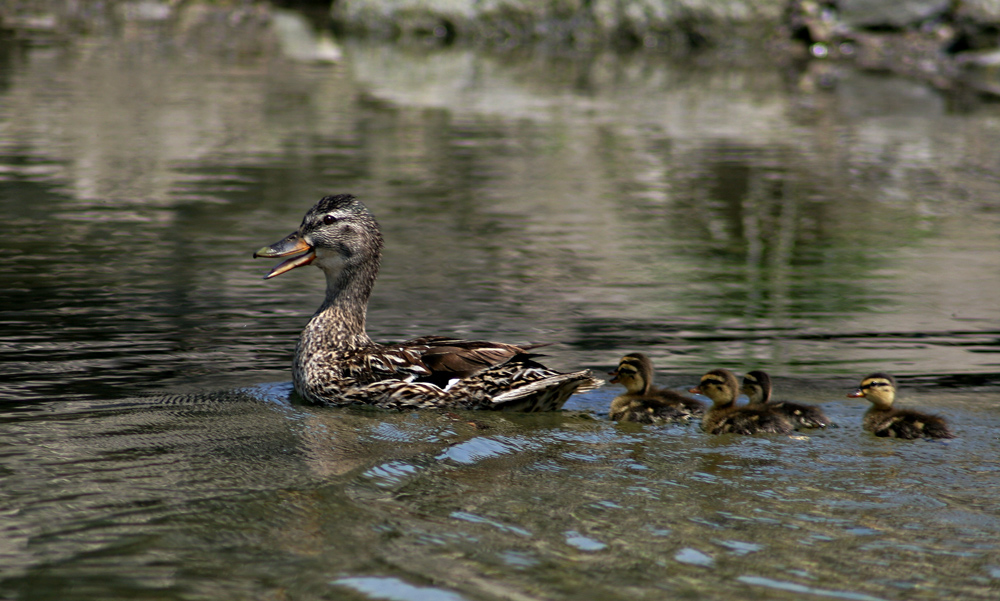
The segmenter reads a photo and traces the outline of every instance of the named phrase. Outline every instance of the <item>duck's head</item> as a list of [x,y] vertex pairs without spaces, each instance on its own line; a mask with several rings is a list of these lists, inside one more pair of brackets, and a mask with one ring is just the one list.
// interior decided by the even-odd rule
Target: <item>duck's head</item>
[[327,274],[328,282],[333,281],[347,267],[365,267],[377,273],[383,243],[378,224],[365,206],[351,194],[324,197],[306,213],[298,230],[279,241],[256,251],[252,256],[272,258],[290,257],[273,268],[264,278],[269,279],[301,266],[315,264]]
[[706,373],[702,378],[698,386],[691,388],[689,392],[704,395],[711,399],[715,406],[725,406],[735,402],[739,394],[739,385],[735,375],[727,369],[716,369]]
[[848,398],[857,398],[864,397],[879,409],[890,409],[894,401],[896,390],[896,382],[892,375],[880,372],[876,372],[867,376],[862,380],[858,389],[848,394]]
[[762,404],[767,403],[770,399],[772,391],[772,386],[770,377],[766,372],[759,370],[755,370],[749,372],[744,375],[742,382],[741,392],[747,396],[750,404]]
[[651,360],[645,355],[641,353],[631,353],[623,356],[616,369],[608,374],[614,377],[609,382],[622,384],[630,394],[647,394],[652,386],[653,376],[653,368]]

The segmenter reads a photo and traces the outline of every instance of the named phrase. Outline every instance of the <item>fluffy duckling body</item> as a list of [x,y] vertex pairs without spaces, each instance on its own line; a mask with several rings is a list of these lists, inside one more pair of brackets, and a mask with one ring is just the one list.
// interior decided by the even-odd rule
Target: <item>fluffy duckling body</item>
[[370,339],[365,330],[368,301],[379,272],[383,241],[378,223],[368,209],[351,194],[324,197],[306,213],[299,228],[283,239],[254,253],[254,257],[289,257],[268,273],[267,279],[306,265],[317,265],[326,275],[326,297],[306,326],[296,346],[292,369],[294,390],[307,401],[322,405],[366,404],[391,409],[415,408],[484,409],[531,412],[558,410],[571,395],[603,384],[587,371],[560,373],[541,364],[528,352],[533,346],[427,336],[395,344],[380,344]]
[[705,374],[697,387],[692,388],[690,392],[703,394],[714,402],[702,419],[702,429],[710,434],[721,434],[730,433],[746,435],[761,433],[791,433],[794,429],[792,423],[781,413],[768,406],[754,406],[736,407],[736,400],[739,395],[739,384],[734,373],[725,369],[715,369]]
[[609,382],[622,384],[626,389],[626,393],[618,396],[612,402],[610,410],[610,419],[620,422],[653,423],[688,421],[693,417],[703,415],[705,410],[704,405],[695,399],[683,395],[668,389],[661,389],[653,386],[653,368],[651,360],[643,353],[630,353],[621,359],[616,370],[608,374],[614,376]]
[[806,428],[823,428],[830,425],[831,421],[820,408],[814,406],[784,401],[776,401],[771,398],[772,392],[772,383],[768,374],[760,369],[746,373],[743,378],[741,392],[748,397],[750,406],[757,407],[761,406],[769,408],[782,414],[795,425]]
[[893,408],[897,386],[894,378],[887,373],[878,372],[865,376],[857,390],[846,395],[850,398],[866,398],[872,405],[863,417],[863,428],[876,436],[907,439],[926,438],[950,439],[954,437],[943,418],[913,410]]

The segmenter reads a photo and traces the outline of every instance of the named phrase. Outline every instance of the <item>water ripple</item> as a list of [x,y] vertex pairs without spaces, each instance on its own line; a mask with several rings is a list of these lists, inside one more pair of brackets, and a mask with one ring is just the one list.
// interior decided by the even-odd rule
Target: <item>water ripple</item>
[[458,511],[450,513],[450,517],[461,520],[474,523],[480,523],[489,525],[501,531],[513,533],[521,536],[528,537],[532,536],[531,532],[520,527],[507,525],[494,520],[466,512]]
[[806,594],[844,599],[852,601],[887,601],[883,598],[863,594],[823,589],[763,577],[749,576],[741,576],[736,579],[747,584],[748,584],[776,589],[795,593]]
[[396,578],[378,577],[348,577],[331,581],[331,584],[342,586],[353,589],[375,599],[383,599],[389,601],[466,601],[465,597],[456,593],[432,587],[422,587],[411,585]]

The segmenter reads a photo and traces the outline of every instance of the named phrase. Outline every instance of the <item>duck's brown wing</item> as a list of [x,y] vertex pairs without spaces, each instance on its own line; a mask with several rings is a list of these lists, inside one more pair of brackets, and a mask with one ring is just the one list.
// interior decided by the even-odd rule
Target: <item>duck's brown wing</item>
[[819,407],[784,401],[767,403],[767,407],[772,407],[784,415],[795,424],[807,428],[824,428],[830,425],[831,421]]
[[451,373],[451,378],[442,386],[434,382],[418,351],[408,348],[375,345],[340,357],[337,376],[329,378],[306,391],[307,399],[318,404],[332,406],[367,404],[389,409],[424,408],[460,408],[528,412],[559,410],[568,397],[583,388],[595,388],[602,383],[586,370],[569,373],[560,373],[534,361],[529,353],[516,353],[503,362],[483,368],[467,378],[457,378],[453,372],[440,372],[438,376]]
[[658,398],[664,403],[675,407],[688,416],[702,416],[705,412],[705,405],[699,401],[693,398],[669,389],[659,389],[657,393]]
[[569,396],[580,391],[582,386],[597,387],[602,382],[593,377],[589,370],[567,373],[560,373],[534,361],[529,353],[518,353],[502,363],[490,367],[469,378],[458,381],[449,390],[455,397],[462,397],[466,407],[471,408],[524,412],[556,411],[561,408]]
[[906,439],[929,438],[954,438],[954,434],[949,429],[944,419],[938,416],[925,414],[914,410],[902,409],[880,412],[870,411],[865,415],[864,427],[877,436]]
[[687,421],[693,416],[681,405],[676,404],[664,403],[658,399],[643,399],[638,402],[632,404],[627,410],[623,412],[617,421],[627,421],[646,424],[651,424],[661,422]]
[[710,431],[711,434],[722,434],[729,433],[747,435],[762,433],[775,433],[786,434],[793,431],[793,426],[787,419],[777,412],[770,410],[751,407],[742,407],[727,413],[725,418],[714,423]]
[[446,386],[449,381],[468,377],[486,368],[503,363],[513,357],[547,344],[517,345],[487,341],[464,340],[439,336],[426,336],[404,342],[399,346],[409,351],[417,353],[421,364],[428,370],[429,374],[422,376],[419,380]]

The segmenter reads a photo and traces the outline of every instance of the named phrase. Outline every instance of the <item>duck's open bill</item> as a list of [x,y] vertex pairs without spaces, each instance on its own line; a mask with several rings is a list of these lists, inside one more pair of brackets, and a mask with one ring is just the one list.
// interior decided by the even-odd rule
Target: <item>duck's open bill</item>
[[254,258],[262,257],[273,258],[296,255],[274,267],[263,279],[269,279],[301,266],[308,265],[316,259],[315,249],[299,236],[298,232],[294,232],[275,244],[261,248],[253,254]]

